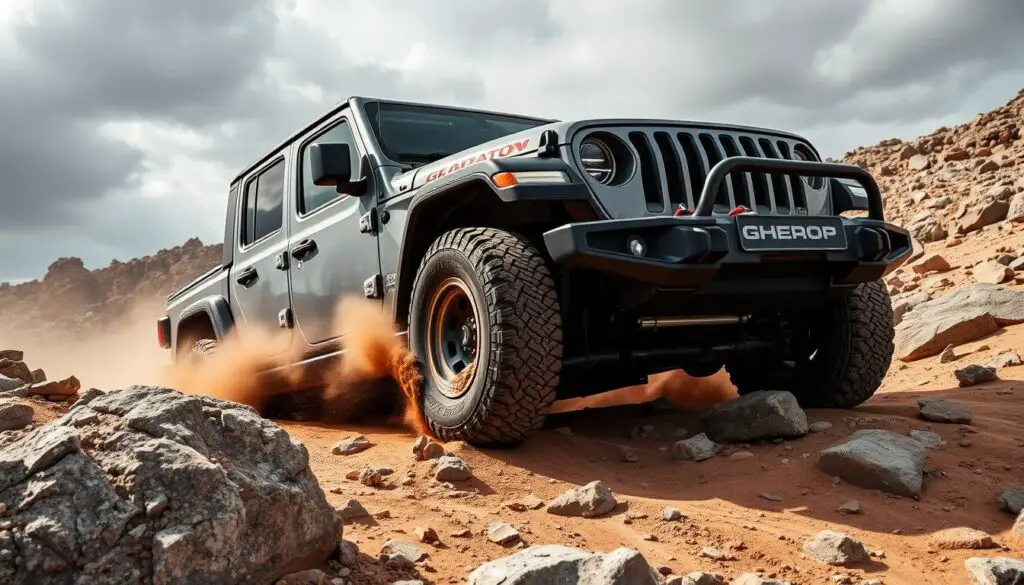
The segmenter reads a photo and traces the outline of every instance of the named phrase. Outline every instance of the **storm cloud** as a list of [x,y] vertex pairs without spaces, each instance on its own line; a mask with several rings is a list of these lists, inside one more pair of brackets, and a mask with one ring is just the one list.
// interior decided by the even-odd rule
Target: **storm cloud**
[[91,268],[147,254],[197,235],[207,242],[219,242],[227,185],[238,169],[332,104],[353,94],[481,107],[552,117],[629,116],[714,120],[779,127],[807,135],[828,157],[892,136],[910,139],[939,125],[960,122],[1006,101],[1024,85],[1024,3],[1015,0],[947,3],[941,0],[736,0],[726,3],[667,0],[526,0],[514,3],[324,0],[49,1],[7,0],[0,4],[0,276],[0,281],[38,278],[57,256],[81,256]]

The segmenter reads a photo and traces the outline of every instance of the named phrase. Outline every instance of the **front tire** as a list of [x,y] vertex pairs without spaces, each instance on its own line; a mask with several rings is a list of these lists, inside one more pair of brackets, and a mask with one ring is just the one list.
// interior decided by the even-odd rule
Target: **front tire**
[[793,345],[804,350],[793,360],[781,360],[776,356],[730,363],[726,368],[741,395],[757,390],[787,390],[793,393],[802,407],[851,409],[870,399],[880,386],[889,369],[894,352],[894,330],[892,304],[883,281],[871,281],[859,285],[850,293],[832,301],[813,314],[803,316],[796,327],[799,337]]
[[563,350],[560,311],[554,280],[539,251],[522,236],[491,228],[460,228],[444,233],[427,250],[414,281],[410,304],[409,345],[423,364],[422,402],[425,418],[433,433],[442,440],[462,440],[479,446],[517,444],[541,426],[555,398]]

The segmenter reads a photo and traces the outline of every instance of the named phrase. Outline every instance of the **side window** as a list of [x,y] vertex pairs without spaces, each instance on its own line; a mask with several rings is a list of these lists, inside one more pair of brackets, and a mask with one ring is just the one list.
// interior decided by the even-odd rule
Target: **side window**
[[308,154],[311,145],[318,143],[341,143],[348,144],[350,149],[350,161],[353,177],[357,177],[360,171],[359,166],[359,159],[351,129],[347,122],[343,121],[304,146],[301,154],[302,174],[302,189],[299,204],[299,212],[304,215],[311,213],[342,196],[334,187],[324,187],[314,185],[311,178]]
[[280,229],[283,222],[283,214],[282,209],[285,172],[284,160],[283,158],[246,184],[244,205],[245,215],[242,241],[243,245],[248,245]]

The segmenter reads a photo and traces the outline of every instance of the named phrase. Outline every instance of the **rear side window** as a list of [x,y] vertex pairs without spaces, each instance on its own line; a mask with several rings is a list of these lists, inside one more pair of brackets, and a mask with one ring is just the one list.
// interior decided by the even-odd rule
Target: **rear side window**
[[346,122],[342,121],[319,136],[304,146],[301,153],[302,177],[302,189],[299,204],[299,212],[304,215],[312,213],[336,199],[340,198],[343,194],[338,193],[335,187],[318,186],[313,184],[310,172],[310,164],[308,156],[311,145],[321,143],[340,143],[348,145],[350,153],[351,177],[357,178],[360,172],[358,155],[350,127]]
[[261,239],[279,230],[283,223],[283,197],[285,173],[284,158],[280,160],[249,181],[246,185],[244,196],[243,208],[245,213],[243,227],[242,241],[243,245],[248,245]]

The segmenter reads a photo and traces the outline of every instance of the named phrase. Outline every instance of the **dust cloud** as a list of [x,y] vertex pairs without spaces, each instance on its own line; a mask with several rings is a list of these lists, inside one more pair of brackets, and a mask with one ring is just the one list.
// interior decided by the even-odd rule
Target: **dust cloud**
[[329,423],[378,422],[400,424],[419,434],[429,434],[420,405],[419,394],[421,375],[418,361],[396,334],[393,325],[377,305],[357,297],[346,297],[340,301],[335,312],[333,331],[339,336],[344,353],[341,359],[330,360],[319,370],[293,366],[303,356],[280,336],[299,332],[267,331],[252,327],[237,327],[217,346],[216,351],[200,359],[182,360],[169,370],[165,384],[184,392],[220,398],[250,405],[269,418],[294,419]]

